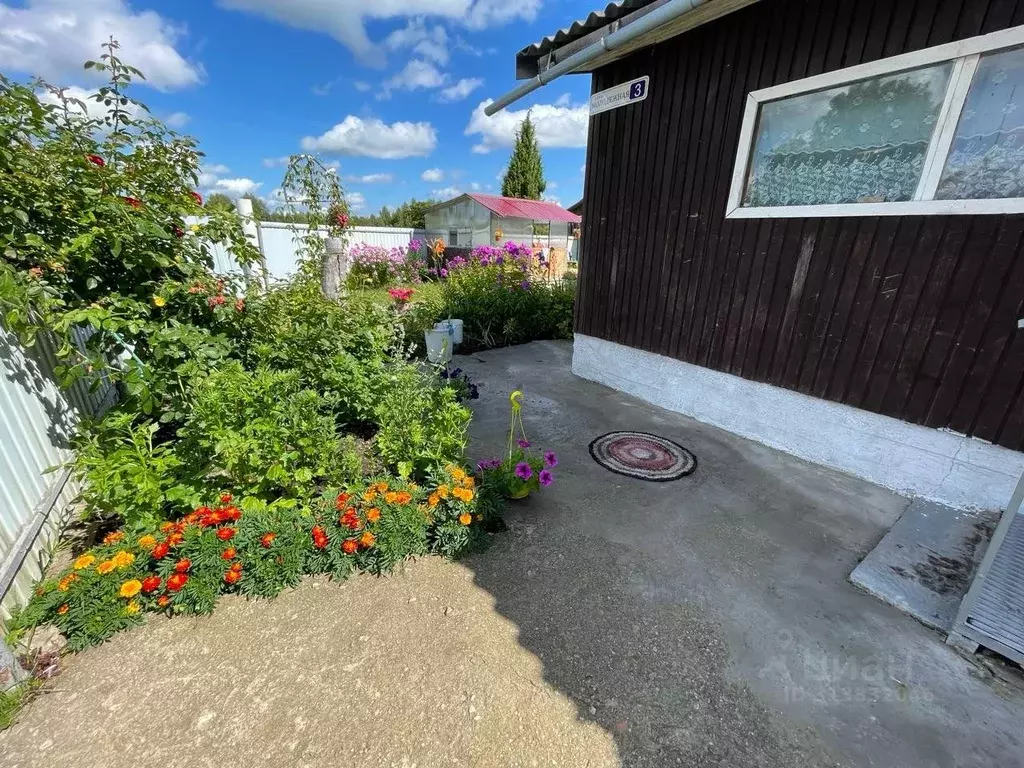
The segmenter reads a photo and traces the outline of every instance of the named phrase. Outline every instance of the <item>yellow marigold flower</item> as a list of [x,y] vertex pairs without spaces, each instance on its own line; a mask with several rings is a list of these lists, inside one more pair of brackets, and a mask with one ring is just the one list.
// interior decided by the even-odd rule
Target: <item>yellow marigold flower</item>
[[100,563],[96,568],[97,572],[104,575],[108,574],[114,570],[115,564],[111,560],[107,560]]
[[388,483],[382,481],[377,483],[374,487],[379,493],[383,493],[387,491],[389,487]]
[[468,513],[464,513],[459,516],[459,521],[462,525],[467,526],[471,524],[472,520],[472,515]]
[[467,502],[472,500],[474,496],[473,491],[466,488],[458,487],[451,490],[454,497],[462,501]]
[[392,504],[396,503],[398,497],[398,493],[394,491],[387,491],[384,496],[386,502]]
[[141,609],[141,607],[137,600],[132,600],[126,605],[125,612],[130,615],[137,614]]
[[440,496],[437,492],[433,492],[428,498],[428,503],[431,508],[436,507],[440,500]]
[[148,534],[141,537],[138,542],[138,545],[142,548],[146,550],[150,550],[154,548],[157,543],[157,539],[153,536]]
[[135,560],[135,556],[127,551],[121,550],[116,553],[111,559],[111,561],[116,568],[124,568],[132,564]]
[[449,489],[448,485],[444,484],[437,488],[436,493],[443,499],[447,499],[449,494]]
[[368,502],[372,502],[376,498],[377,494],[375,488],[371,487],[362,496],[363,500]]
[[462,481],[462,485],[466,488],[470,488],[470,489],[475,487],[475,478],[472,476],[468,476]]
[[451,470],[451,475],[456,481],[461,482],[467,477],[465,471],[458,467],[453,467]]
[[89,567],[96,559],[94,555],[87,553],[80,556],[74,561],[73,566],[74,570],[81,570]]
[[159,295],[155,295],[152,300],[154,305],[159,308],[165,306],[167,302],[165,298]]
[[120,588],[119,593],[121,597],[128,598],[132,598],[140,592],[142,588],[142,584],[140,580],[136,579],[132,579],[123,583]]

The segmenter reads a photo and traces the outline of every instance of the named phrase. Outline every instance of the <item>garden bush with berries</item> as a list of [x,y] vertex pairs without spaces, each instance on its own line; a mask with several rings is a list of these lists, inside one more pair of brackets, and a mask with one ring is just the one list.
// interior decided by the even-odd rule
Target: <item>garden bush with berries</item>
[[[267,288],[261,283],[259,253],[246,239],[235,213],[206,209],[196,188],[202,156],[195,141],[167,129],[129,96],[131,81],[142,74],[120,61],[114,40],[99,61],[86,64],[109,78],[88,106],[43,83],[17,84],[0,76],[0,312],[4,329],[31,347],[40,333],[57,339],[60,384],[111,382],[119,395],[113,407],[79,425],[73,470],[82,487],[82,515],[99,534],[100,544],[75,552],[71,566],[45,581],[8,627],[17,634],[47,620],[58,626],[77,650],[137,623],[147,611],[206,614],[224,592],[269,598],[307,574],[387,571],[407,556],[431,553],[454,557],[481,544],[500,513],[500,495],[485,473],[467,475],[463,468],[470,411],[461,404],[462,387],[410,358],[403,306],[328,300],[320,289],[325,246],[316,227],[344,239],[349,217],[337,175],[313,156],[293,157],[281,186],[286,199],[301,200],[309,225],[298,276],[289,284]],[[221,243],[246,270],[241,277],[214,273],[212,243]]]

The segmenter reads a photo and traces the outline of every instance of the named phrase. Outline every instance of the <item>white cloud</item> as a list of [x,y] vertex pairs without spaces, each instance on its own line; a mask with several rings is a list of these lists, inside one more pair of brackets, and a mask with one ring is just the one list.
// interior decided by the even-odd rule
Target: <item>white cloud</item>
[[445,19],[474,30],[506,24],[516,19],[535,20],[542,0],[520,0],[516,3],[505,0],[387,0],[370,4],[362,0],[218,0],[221,7],[251,12],[296,28],[328,34],[349,48],[363,64],[380,67],[385,66],[387,46],[370,40],[365,27],[366,20],[389,19],[419,19],[427,16]]
[[568,93],[566,93],[561,96],[555,101],[555,106],[566,107],[571,105],[571,95]]
[[368,82],[362,81],[357,80],[353,81],[353,85],[356,90],[360,92],[366,92],[371,91],[372,87]]
[[387,98],[392,90],[411,90],[436,88],[446,84],[448,80],[448,76],[440,71],[430,62],[418,59],[413,59],[407,63],[403,69],[385,82],[382,93]]
[[279,156],[281,157],[265,158],[263,159],[262,164],[265,168],[269,168],[282,167],[287,165],[290,159],[290,156]]
[[412,19],[407,23],[406,27],[397,29],[390,33],[383,43],[389,51],[399,51],[405,49],[410,49],[414,52],[441,65],[447,64],[449,60],[449,42],[447,33],[444,27],[439,24],[429,28],[424,19],[422,17]]
[[439,182],[443,180],[444,176],[443,170],[439,168],[426,169],[422,174],[420,178],[424,181],[431,182]]
[[350,209],[355,210],[359,210],[365,207],[365,198],[360,192],[349,192],[345,194],[346,201]]
[[465,130],[466,135],[480,135],[482,141],[471,148],[473,153],[484,154],[498,148],[513,147],[515,131],[528,114],[533,122],[539,146],[543,148],[562,147],[582,148],[586,146],[589,117],[588,105],[570,106],[557,106],[553,104],[542,104],[516,111],[504,110],[491,117],[485,116],[484,109],[492,100],[486,100],[476,107]]
[[169,127],[175,129],[183,128],[190,120],[190,117],[187,113],[179,111],[169,115],[164,119],[164,123]]
[[546,195],[542,195],[542,200],[544,201],[553,203],[557,205],[561,206],[560,198],[553,196],[548,195],[544,194]]
[[250,194],[254,194],[263,183],[247,178],[236,178],[234,179],[217,179],[213,186],[213,190],[235,198]]
[[214,165],[203,166],[200,170],[198,177],[198,184],[201,189],[208,189],[214,186],[219,178],[230,171],[228,167],[222,164],[212,164]]
[[345,177],[345,181],[352,183],[361,183],[365,184],[382,183],[388,183],[392,182],[394,178],[393,174],[385,173],[374,173],[363,175],[350,175]]
[[[175,48],[183,33],[183,28],[167,21],[154,11],[132,11],[124,0],[28,0],[24,8],[0,3],[0,70],[23,72],[57,81],[63,80],[73,73],[76,78],[83,74],[82,65],[86,60],[97,60],[102,52],[100,47],[112,34],[122,46],[118,54],[125,62],[139,68],[146,76],[144,83],[161,90],[170,90],[198,84],[203,78],[202,66],[186,60]],[[85,76],[103,80],[103,73],[88,71]]]
[[437,133],[430,122],[398,122],[387,124],[376,118],[363,119],[350,114],[341,122],[319,137],[304,137],[300,143],[305,151],[320,151],[328,154],[371,157],[382,159],[396,159],[408,157],[429,155],[437,145]]
[[230,168],[225,165],[221,164],[211,164],[213,165],[204,166],[203,170],[215,174],[224,174],[230,171]]
[[431,197],[442,200],[448,200],[459,196],[463,194],[462,189],[452,186],[431,190]]
[[471,182],[470,185],[470,190],[473,191],[478,191],[482,188],[479,182]]
[[438,95],[438,101],[445,103],[449,103],[463,100],[485,82],[480,78],[463,78],[453,85],[442,89]]

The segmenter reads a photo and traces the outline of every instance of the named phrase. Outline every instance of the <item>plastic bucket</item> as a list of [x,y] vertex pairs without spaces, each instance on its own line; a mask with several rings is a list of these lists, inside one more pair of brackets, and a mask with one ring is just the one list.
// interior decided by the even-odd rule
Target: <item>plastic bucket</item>
[[435,329],[433,330],[428,330],[424,332],[428,360],[433,363],[439,363],[443,364],[449,362],[452,356],[452,348],[453,344],[449,334],[445,331]]
[[463,321],[460,319],[446,319],[435,324],[435,330],[443,331],[447,333],[454,344],[461,344],[463,340]]

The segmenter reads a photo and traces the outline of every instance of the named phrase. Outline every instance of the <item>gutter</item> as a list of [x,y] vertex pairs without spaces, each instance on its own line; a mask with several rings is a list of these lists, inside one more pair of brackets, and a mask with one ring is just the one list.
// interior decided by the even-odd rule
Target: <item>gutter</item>
[[671,0],[628,26],[616,28],[616,24],[609,25],[614,29],[595,43],[573,54],[508,92],[487,106],[484,111],[487,116],[491,116],[525,96],[563,75],[571,72],[608,52],[610,52],[663,25],[694,10],[704,4],[708,0]]

